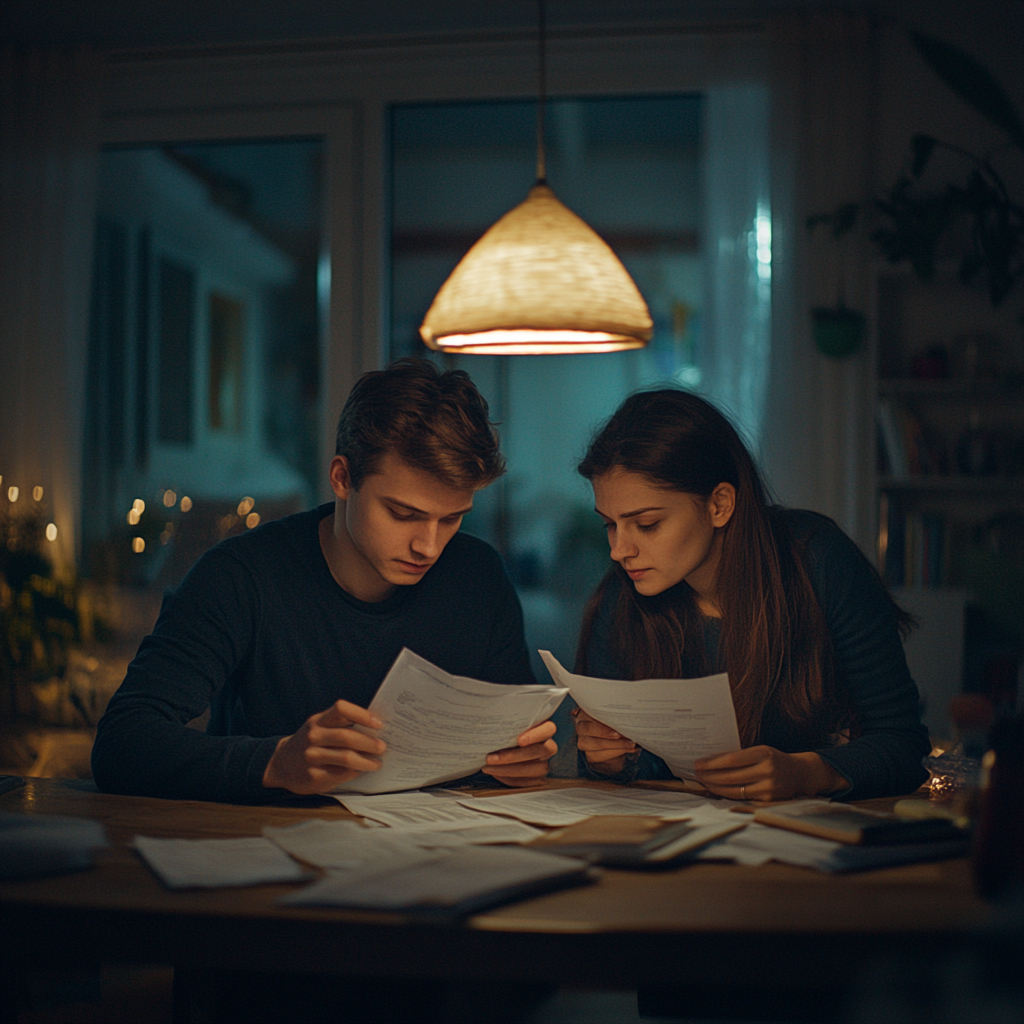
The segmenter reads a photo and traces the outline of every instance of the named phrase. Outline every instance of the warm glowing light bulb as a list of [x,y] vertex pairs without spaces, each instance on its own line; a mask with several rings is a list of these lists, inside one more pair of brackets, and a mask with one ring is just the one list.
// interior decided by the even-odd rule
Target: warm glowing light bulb
[[181,500],[180,507],[182,512],[187,512],[191,510],[193,504],[191,498],[187,496],[183,496]]
[[145,549],[145,540],[141,537],[135,537],[132,541],[132,548],[135,553],[142,553]]
[[246,496],[240,502],[237,508],[237,512],[240,517],[246,516],[250,513],[254,506],[255,502],[253,498]]
[[46,539],[51,542],[56,540],[58,533],[57,526],[52,522],[47,525],[45,532]]
[[11,503],[17,502],[20,492],[18,486],[12,486],[8,488],[8,498]]
[[145,502],[141,498],[137,498],[133,501],[132,508],[141,515],[145,510]]
[[32,494],[34,501],[41,501],[44,493],[43,487],[38,485],[33,488]]
[[163,503],[165,507],[170,508],[174,506],[177,500],[177,496],[174,490],[168,489],[163,494]]
[[248,529],[251,529],[258,525],[260,521],[260,514],[253,512],[246,517],[246,525]]
[[129,525],[134,526],[138,524],[140,520],[140,513],[134,508],[127,513],[127,521]]

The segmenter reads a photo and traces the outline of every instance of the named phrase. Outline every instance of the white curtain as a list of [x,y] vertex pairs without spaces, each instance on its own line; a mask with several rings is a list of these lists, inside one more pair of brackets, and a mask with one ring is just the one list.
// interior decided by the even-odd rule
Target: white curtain
[[[804,226],[807,215],[830,211],[848,201],[863,201],[869,191],[873,155],[877,45],[874,27],[864,15],[834,12],[780,16],[771,24],[772,86],[773,337],[770,384],[763,438],[764,461],[770,482],[784,504],[815,509],[831,516],[869,552],[873,519],[871,492],[872,424],[871,371],[867,346],[848,359],[834,360],[814,348],[809,309],[837,303],[840,267],[839,250],[824,230],[811,237]],[[855,237],[843,260],[846,305],[867,313],[869,260]]]
[[706,291],[702,350],[700,357],[704,393],[729,415],[754,451],[760,449],[771,349],[771,237],[769,120],[770,92],[762,83],[710,87],[706,94],[704,110],[704,194],[706,253]]
[[9,510],[16,512],[33,501],[32,490],[41,486],[48,517],[57,527],[57,538],[48,548],[59,574],[75,571],[81,498],[82,429],[98,161],[101,59],[90,51],[0,52],[0,476],[0,502],[7,504],[9,487],[19,488],[18,502]]

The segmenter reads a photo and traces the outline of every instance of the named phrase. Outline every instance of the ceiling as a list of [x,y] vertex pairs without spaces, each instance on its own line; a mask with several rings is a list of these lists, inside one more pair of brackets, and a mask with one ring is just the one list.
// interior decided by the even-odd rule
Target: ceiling
[[[5,0],[0,7],[0,45],[23,47],[87,43],[103,50],[249,45],[259,42],[288,42],[364,38],[468,35],[530,31],[536,24],[537,0],[278,0]],[[864,0],[860,4],[842,0],[547,0],[548,21],[552,29],[630,26],[758,19],[771,12],[792,8],[861,6],[913,23],[948,23],[947,36],[957,37],[958,29],[976,33],[1021,21],[1014,13],[1024,7],[1018,0],[972,0],[970,18],[963,17],[964,0]]]

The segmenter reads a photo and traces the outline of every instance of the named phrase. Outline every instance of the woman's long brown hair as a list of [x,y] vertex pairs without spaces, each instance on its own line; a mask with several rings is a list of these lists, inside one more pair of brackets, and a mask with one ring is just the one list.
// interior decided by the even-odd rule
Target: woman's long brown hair
[[[771,505],[754,462],[730,422],[709,403],[683,390],[642,391],[628,398],[593,440],[577,471],[591,481],[617,467],[644,476],[657,486],[693,495],[705,502],[720,483],[731,483],[737,492],[734,513],[725,527],[716,598],[722,614],[719,655],[730,678],[741,741],[745,747],[756,742],[766,707],[771,704],[812,739],[823,744],[850,724],[825,619],[806,572],[801,554],[783,519]],[[577,671],[587,672],[587,650],[601,600],[614,579],[619,578],[619,595],[611,623],[610,655],[634,679],[687,677],[713,670],[705,657],[703,619],[690,586],[684,581],[653,598],[639,595],[621,566],[613,565],[586,608],[577,655]]]

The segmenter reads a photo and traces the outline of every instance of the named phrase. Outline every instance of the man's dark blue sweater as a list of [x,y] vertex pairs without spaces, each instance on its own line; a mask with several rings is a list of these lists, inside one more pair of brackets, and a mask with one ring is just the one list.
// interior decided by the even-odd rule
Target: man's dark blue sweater
[[[279,739],[296,731],[306,719],[341,698],[366,708],[403,645],[451,673],[503,684],[535,683],[524,641],[521,607],[495,550],[472,536],[456,534],[428,573],[415,585],[401,587],[381,603],[367,603],[350,596],[333,578],[319,545],[318,522],[335,509],[333,503],[262,526],[218,545],[201,558],[165,603],[152,634],[146,638],[100,723],[93,752],[93,774],[100,789],[117,793],[240,803],[267,802],[285,791],[265,789],[261,780]],[[185,724],[212,707],[206,734]]]

